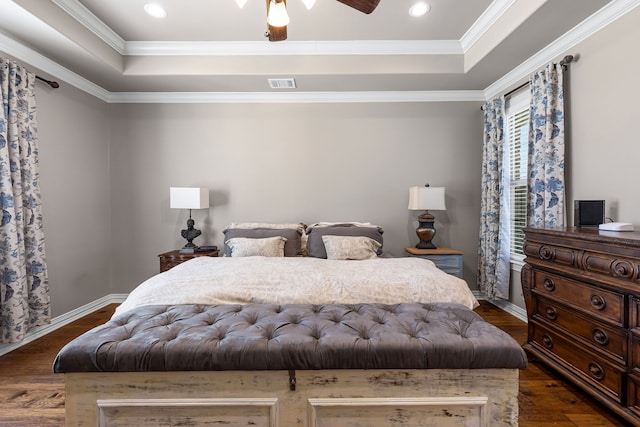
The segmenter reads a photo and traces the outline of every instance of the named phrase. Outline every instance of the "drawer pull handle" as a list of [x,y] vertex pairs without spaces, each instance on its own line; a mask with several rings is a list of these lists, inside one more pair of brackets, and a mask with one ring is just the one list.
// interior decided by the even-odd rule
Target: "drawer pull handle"
[[591,298],[590,302],[592,307],[597,310],[604,310],[606,307],[606,301],[602,296],[598,295],[592,295]]
[[548,349],[552,349],[553,347],[553,342],[552,338],[548,335],[544,334],[546,335],[543,335],[542,340],[543,345]]
[[557,316],[557,312],[555,308],[550,306],[546,308],[546,316],[551,320],[556,320]]
[[589,372],[592,377],[600,381],[604,379],[605,375],[604,371],[600,365],[592,361],[589,365]]
[[548,278],[545,278],[543,282],[543,285],[546,290],[550,291],[550,292],[555,290],[555,283],[552,279]]
[[607,333],[603,330],[599,328],[595,328],[593,331],[593,338],[595,342],[599,344],[604,346],[604,345],[608,344],[609,340]]

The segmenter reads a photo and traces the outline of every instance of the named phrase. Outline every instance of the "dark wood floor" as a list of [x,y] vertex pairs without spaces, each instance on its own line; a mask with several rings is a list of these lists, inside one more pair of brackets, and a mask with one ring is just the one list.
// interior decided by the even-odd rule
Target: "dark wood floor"
[[[51,368],[54,357],[63,345],[75,337],[109,319],[116,305],[110,305],[0,358],[0,427],[64,426],[64,376],[59,374],[53,374]],[[551,371],[536,363],[530,363],[528,368],[520,372],[520,427],[544,427],[548,426],[565,427],[593,427],[628,426],[624,421]],[[483,301],[476,311],[488,321],[500,327],[522,344],[526,338],[526,324],[493,305]]]

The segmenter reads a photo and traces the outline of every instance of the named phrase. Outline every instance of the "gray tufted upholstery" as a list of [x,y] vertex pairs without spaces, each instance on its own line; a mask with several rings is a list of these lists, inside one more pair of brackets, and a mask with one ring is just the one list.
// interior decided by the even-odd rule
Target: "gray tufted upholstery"
[[204,371],[216,370],[359,369],[492,368],[526,368],[527,360],[522,348],[508,335],[462,305],[405,303],[396,305],[370,304],[348,305],[272,305],[266,304],[149,306],[127,312],[73,340],[60,351],[54,363],[54,372]]

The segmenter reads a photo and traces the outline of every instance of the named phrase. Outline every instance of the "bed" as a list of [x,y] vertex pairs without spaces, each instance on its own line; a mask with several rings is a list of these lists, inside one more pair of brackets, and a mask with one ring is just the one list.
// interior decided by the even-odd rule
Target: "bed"
[[231,227],[225,230],[225,258],[198,257],[157,275],[140,284],[117,309],[111,320],[67,344],[56,357],[53,371],[66,374],[66,425],[137,426],[179,425],[350,426],[512,426],[518,423],[518,370],[526,367],[526,356],[515,340],[471,311],[478,303],[464,281],[439,270],[426,259],[382,257],[381,228],[350,224],[337,229],[332,225],[317,226],[303,239],[297,228]]

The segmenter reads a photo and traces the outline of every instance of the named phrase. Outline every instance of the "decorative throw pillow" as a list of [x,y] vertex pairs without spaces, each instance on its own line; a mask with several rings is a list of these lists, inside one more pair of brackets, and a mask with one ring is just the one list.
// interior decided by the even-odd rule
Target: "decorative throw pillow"
[[226,242],[231,239],[240,237],[245,238],[251,238],[256,239],[280,236],[285,238],[286,240],[284,251],[284,256],[292,257],[301,255],[302,249],[302,227],[298,227],[294,229],[276,228],[228,228],[224,230],[225,240],[225,244],[224,246],[225,256],[231,256],[231,249]]
[[327,255],[327,259],[342,260],[360,260],[377,258],[377,252],[380,248],[382,244],[371,238],[363,236],[347,236],[323,235],[322,240],[324,244]]
[[267,257],[284,257],[284,249],[287,239],[281,236],[275,236],[277,237],[261,238],[245,238],[241,237],[229,239],[224,243],[230,248],[232,257],[264,256]]
[[378,255],[382,255],[383,236],[382,238],[383,231],[381,227],[372,224],[368,226],[356,225],[352,223],[344,223],[342,224],[335,224],[327,226],[314,227],[310,227],[307,232],[307,255],[310,257],[323,258],[327,258],[327,255],[322,237],[326,235],[347,236],[362,236],[371,238],[381,244]]

